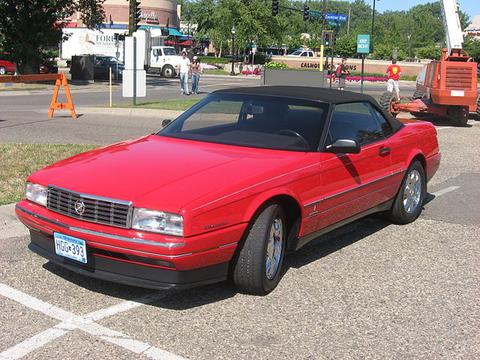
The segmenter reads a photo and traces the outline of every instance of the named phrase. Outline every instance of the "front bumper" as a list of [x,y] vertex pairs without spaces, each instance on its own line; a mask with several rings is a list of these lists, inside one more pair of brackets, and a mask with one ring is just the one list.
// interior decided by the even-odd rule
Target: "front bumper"
[[[227,278],[228,265],[247,224],[240,224],[194,236],[181,238],[117,228],[78,220],[56,213],[23,199],[16,207],[16,215],[31,231],[31,243],[29,247],[34,252],[63,267],[88,276],[136,286],[159,289],[174,288],[183,288],[221,281]],[[88,262],[84,264],[56,255],[53,238],[55,232],[83,239],[86,243]]]
[[86,276],[128,285],[146,288],[166,290],[174,288],[179,289],[189,288],[193,287],[226,280],[228,272],[228,262],[218,264],[194,270],[184,271],[180,271],[170,270],[159,267],[144,266],[131,262],[123,262],[107,256],[98,256],[95,249],[87,245],[87,252],[88,260],[87,264],[82,264],[64,257],[55,254],[53,237],[43,233],[31,230],[31,243],[28,245],[30,250],[58,265],[72,271]]

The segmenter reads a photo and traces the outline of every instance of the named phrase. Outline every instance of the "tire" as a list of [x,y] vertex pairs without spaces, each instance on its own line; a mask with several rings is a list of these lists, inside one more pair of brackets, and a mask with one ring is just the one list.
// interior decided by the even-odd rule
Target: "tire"
[[412,100],[420,99],[423,98],[424,94],[424,93],[418,90],[415,90],[415,91],[412,97]]
[[386,91],[388,92],[384,92],[380,98],[379,103],[382,109],[387,112],[391,114],[392,116],[396,117],[398,113],[393,111],[392,104],[395,100],[395,95],[391,92]]
[[421,213],[423,204],[427,190],[425,171],[421,163],[417,160],[414,160],[410,165],[406,173],[391,209],[387,214],[388,218],[394,223],[399,224],[407,224],[416,220]]
[[[254,219],[249,229],[244,242],[239,250],[236,258],[233,263],[232,274],[234,284],[239,291],[246,293],[260,295],[265,295],[274,289],[279,282],[281,277],[287,237],[286,218],[283,208],[278,204],[270,204],[264,208]],[[276,260],[272,263],[272,258]]]
[[419,119],[430,119],[432,118],[432,114],[428,113],[418,112],[411,112],[410,114],[416,118]]
[[447,113],[452,125],[459,127],[463,127],[467,126],[468,120],[469,110],[468,112],[468,107],[457,106],[453,106],[448,109]]
[[0,67],[0,75],[5,75],[6,73],[6,68],[4,67]]
[[476,112],[477,118],[480,118],[480,95],[477,100],[477,108]]
[[162,70],[162,76],[166,78],[174,78],[176,75],[175,69],[170,65],[165,65]]

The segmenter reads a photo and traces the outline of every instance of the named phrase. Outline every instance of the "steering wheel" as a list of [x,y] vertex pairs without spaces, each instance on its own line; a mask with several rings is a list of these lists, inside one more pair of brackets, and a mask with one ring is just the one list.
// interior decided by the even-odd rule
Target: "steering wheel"
[[283,129],[278,131],[277,130],[276,134],[283,135],[293,135],[299,138],[302,142],[306,149],[310,149],[310,145],[308,141],[301,135],[297,132],[293,130],[289,129]]

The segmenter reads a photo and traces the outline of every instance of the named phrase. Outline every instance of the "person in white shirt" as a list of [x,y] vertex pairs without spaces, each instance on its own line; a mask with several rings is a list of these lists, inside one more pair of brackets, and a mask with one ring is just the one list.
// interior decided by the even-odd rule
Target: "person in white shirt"
[[188,81],[190,69],[190,61],[186,55],[186,51],[182,51],[182,58],[179,65],[177,65],[177,71],[179,72],[180,76],[181,93],[183,94],[190,95]]

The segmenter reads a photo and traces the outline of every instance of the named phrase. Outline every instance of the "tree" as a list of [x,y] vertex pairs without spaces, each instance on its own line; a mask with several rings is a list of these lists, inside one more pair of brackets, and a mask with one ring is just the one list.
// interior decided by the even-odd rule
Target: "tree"
[[0,46],[3,50],[11,53],[20,73],[37,73],[42,56],[42,51],[50,47],[57,47],[62,38],[62,29],[66,24],[66,20],[76,11],[80,11],[82,21],[87,27],[92,28],[103,21],[105,15],[102,5],[105,0],[32,0],[28,1],[6,0],[0,0],[0,7],[2,11],[0,18]]

